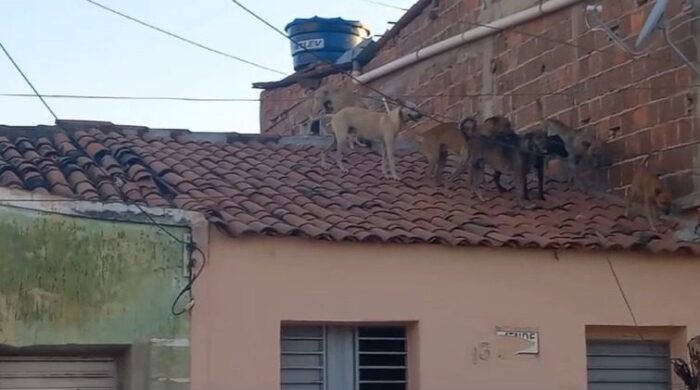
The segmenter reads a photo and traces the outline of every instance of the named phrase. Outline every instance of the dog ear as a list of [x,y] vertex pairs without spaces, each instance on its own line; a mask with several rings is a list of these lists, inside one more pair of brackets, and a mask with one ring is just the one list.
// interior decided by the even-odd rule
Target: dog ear
[[477,126],[477,121],[473,118],[471,117],[467,117],[459,122],[458,127],[460,131],[463,135],[470,136],[471,136],[475,135]]

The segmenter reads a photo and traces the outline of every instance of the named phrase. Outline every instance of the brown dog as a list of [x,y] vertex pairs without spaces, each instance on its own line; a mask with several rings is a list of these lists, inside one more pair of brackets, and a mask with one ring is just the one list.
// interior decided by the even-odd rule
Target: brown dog
[[656,231],[656,226],[659,210],[665,214],[669,214],[672,202],[672,195],[659,178],[657,174],[655,174],[648,168],[648,155],[637,168],[630,186],[627,191],[626,198],[626,207],[625,214],[629,216],[630,202],[637,202],[641,204],[651,229]]
[[587,179],[584,179],[584,173],[590,174],[592,170],[601,167],[603,160],[602,147],[602,143],[595,135],[594,129],[590,128],[576,129],[556,119],[547,119],[542,122],[542,129],[551,137],[559,137],[563,142],[568,155],[566,159],[567,163],[569,182],[579,188],[583,188],[584,185],[589,184]]
[[[447,160],[448,154],[453,154],[458,156],[458,161],[456,166],[458,170],[466,165],[468,154],[467,145],[464,137],[458,127],[458,123],[452,122],[448,122],[435,126],[419,135],[421,147],[421,153],[426,157],[428,164],[423,178],[433,177],[436,183],[440,183],[441,175]],[[453,180],[456,175],[452,175],[449,181]]]

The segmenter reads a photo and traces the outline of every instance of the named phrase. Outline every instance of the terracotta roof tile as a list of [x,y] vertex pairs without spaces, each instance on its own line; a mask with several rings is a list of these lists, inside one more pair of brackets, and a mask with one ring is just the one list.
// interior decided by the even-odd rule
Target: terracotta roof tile
[[[450,189],[434,186],[422,180],[425,163],[417,153],[397,155],[400,183],[382,178],[379,156],[359,149],[347,156],[350,173],[342,177],[334,166],[327,169],[320,168],[320,149],[308,146],[277,145],[273,142],[263,143],[248,140],[217,143],[197,140],[196,134],[179,133],[156,136],[149,131],[124,130],[112,125],[78,131],[56,129],[49,137],[6,132],[0,138],[0,186],[25,189],[91,200],[136,202],[158,207],[175,207],[204,212],[212,223],[219,225],[232,236],[252,235],[299,236],[322,240],[367,242],[428,243],[462,246],[644,250],[660,253],[700,253],[700,245],[679,240],[671,223],[662,224],[658,233],[649,232],[645,218],[635,216],[625,217],[622,204],[597,195],[581,193],[559,184],[549,183],[547,202],[535,201],[520,205],[512,191],[505,194],[484,190],[486,201],[480,202],[466,186],[467,180],[459,179]],[[116,177],[126,182],[120,191],[113,183]]]

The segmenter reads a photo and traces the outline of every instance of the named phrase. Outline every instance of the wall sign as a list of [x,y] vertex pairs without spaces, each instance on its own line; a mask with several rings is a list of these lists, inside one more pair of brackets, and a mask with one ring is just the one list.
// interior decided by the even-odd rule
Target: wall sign
[[297,43],[292,43],[292,54],[295,54],[300,51],[309,50],[322,50],[325,46],[325,41],[322,37],[317,39],[312,39],[295,42]]
[[516,355],[539,355],[539,332],[536,330],[528,329],[512,328],[508,328],[496,327],[496,333],[498,336],[507,337],[518,338],[524,340],[529,343],[528,347],[520,351],[516,352]]

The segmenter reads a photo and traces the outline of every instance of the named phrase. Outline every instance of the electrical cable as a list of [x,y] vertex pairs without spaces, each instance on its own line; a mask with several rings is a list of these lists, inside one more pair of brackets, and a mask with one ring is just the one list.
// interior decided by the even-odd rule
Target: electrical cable
[[700,66],[689,59],[683,52],[672,40],[669,31],[665,25],[659,28],[663,31],[662,32],[663,36],[667,44],[699,77],[700,75]]
[[[587,27],[593,31],[600,31],[605,32],[609,39],[625,52],[634,56],[635,57],[648,56],[650,59],[652,56],[644,50],[638,50],[631,47],[620,37],[598,16],[597,12],[591,12],[585,11],[584,17]],[[592,17],[596,25],[590,25],[589,17]]]
[[321,62],[327,64],[343,75],[356,82],[356,83],[385,98],[389,101],[401,107],[408,108],[417,112],[423,116],[432,120],[438,123],[446,123],[433,115],[422,112],[416,107],[410,107],[397,99],[390,96],[376,88],[360,80],[351,73],[345,70],[337,64],[328,61],[320,56],[315,52],[301,45],[294,39],[289,36],[262,17],[247,7],[237,0],[230,0],[236,5],[250,15],[273,30],[275,32],[291,42],[302,51],[313,56]]
[[[180,316],[188,311],[189,303],[179,311],[175,309],[177,305],[184,295],[189,293],[191,303],[194,299],[192,292],[193,285],[202,273],[207,262],[206,254],[193,242],[188,242],[176,236],[171,232],[159,223],[137,202],[129,203],[129,198],[122,188],[126,182],[119,176],[113,176],[106,171],[102,166],[95,162],[93,165],[114,185],[123,201],[118,203],[132,204],[149,220],[152,225],[156,227],[178,243],[184,246],[188,251],[188,282],[177,295],[171,306],[171,313],[175,316]],[[198,252],[202,258],[202,263],[197,272],[192,272],[196,265],[193,255],[194,252]],[[73,146],[86,155],[88,155],[87,151],[77,142],[72,142]]]
[[[163,96],[90,95],[70,94],[40,94],[37,96],[47,99],[73,99],[96,100],[141,100],[164,101],[207,102],[296,102],[313,99],[309,97],[289,98],[269,98],[265,99],[253,98],[225,98],[195,97]],[[496,96],[571,96],[589,93],[585,91],[577,90],[578,91],[558,92],[535,92],[491,93],[447,94],[405,94],[397,95],[398,98],[468,98]],[[620,90],[661,90],[678,89],[699,88],[700,84],[692,84],[690,85],[676,85],[649,87],[636,87],[634,86],[624,87]],[[37,94],[21,93],[0,93],[0,97],[35,98]],[[361,98],[374,99],[380,101],[380,98],[368,95],[360,95]]]
[[237,56],[213,48],[176,34],[123,13],[93,0],[84,0],[89,3],[109,12],[122,17],[171,37],[208,51],[237,61],[264,70],[286,76],[287,73],[271,68]]
[[639,329],[639,325],[635,314],[633,310],[629,300],[626,294],[619,278],[614,267],[610,256],[606,256],[606,259],[619,291],[621,295],[628,310],[630,316],[633,322],[635,329],[639,332],[638,334],[641,340],[644,340],[644,336]]
[[[541,39],[555,43],[580,49],[585,51],[606,54],[606,51],[613,49],[613,47],[608,47],[601,49],[593,48],[554,38],[546,36],[548,35],[531,33],[515,28],[504,29],[476,22],[468,21],[459,21],[458,24],[466,24],[474,26],[486,28],[505,33],[512,33],[527,36],[534,38]],[[611,40],[617,38],[619,42],[630,50],[632,50],[603,22],[603,27],[599,29],[592,27],[587,19],[588,15],[585,15],[587,27],[593,31],[603,31],[609,34],[613,34],[610,37]],[[663,57],[658,57],[648,53],[645,54],[648,59],[664,63],[675,64],[676,62],[670,59]],[[635,56],[642,55],[643,54],[639,54]]]
[[38,98],[54,118],[56,120],[58,120],[58,117],[31,82],[11,55],[4,45],[0,41],[0,47],[15,68],[20,74],[25,81],[34,92],[34,96]]
[[[640,49],[633,48],[629,45],[610,28],[599,16],[599,11],[593,6],[592,11],[586,10],[584,17],[587,26],[594,31],[604,31],[612,41],[622,50],[636,57],[644,56],[645,55],[649,58],[655,58],[649,53]],[[668,20],[662,17],[656,28],[662,31],[664,39],[667,44],[682,60],[689,67],[698,75],[700,75],[700,67],[686,56],[678,46],[674,44],[669,34],[683,24],[688,23],[700,18],[700,16],[696,16],[688,19],[669,31]],[[591,26],[589,20],[589,14],[594,20],[597,26]]]
[[387,8],[403,11],[409,11],[407,10],[409,9],[398,6],[378,1],[372,0],[360,0],[360,1],[371,4]]
[[[207,98],[185,97],[151,96],[119,96],[97,95],[83,95],[61,94],[42,94],[41,97],[51,99],[74,99],[97,100],[137,100],[170,101],[206,102],[259,102],[263,99],[255,98]],[[12,93],[0,93],[0,97],[37,97],[32,94]],[[265,101],[296,101],[309,99],[305,97],[299,98],[285,98],[265,99]]]

